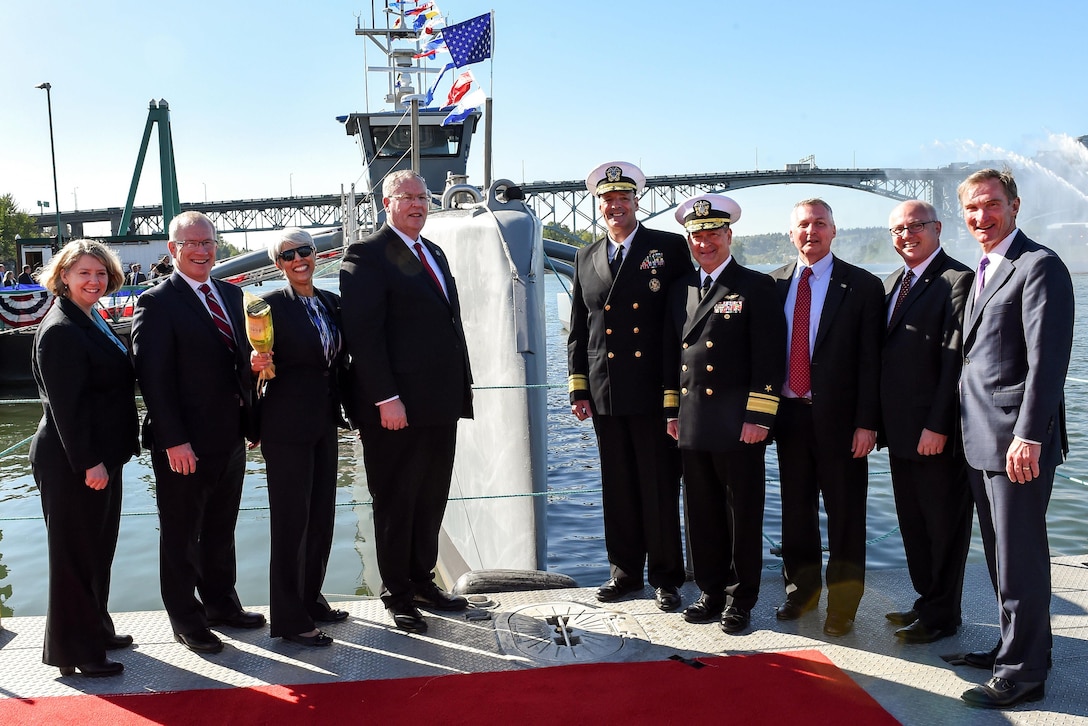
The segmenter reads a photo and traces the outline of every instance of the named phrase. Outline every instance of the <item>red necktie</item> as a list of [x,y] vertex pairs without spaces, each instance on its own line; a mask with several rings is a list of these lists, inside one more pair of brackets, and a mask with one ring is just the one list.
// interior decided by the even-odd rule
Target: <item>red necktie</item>
[[439,292],[445,297],[445,293],[439,280],[435,272],[429,263],[424,253],[420,242],[416,242],[414,245],[418,257],[422,265],[434,283]]
[[232,330],[224,312],[222,308],[212,293],[211,288],[206,282],[197,288],[204,294],[206,301],[214,322],[231,352],[235,352],[235,344]]
[[803,397],[810,391],[810,366],[809,337],[811,294],[809,279],[812,274],[811,268],[805,267],[802,272],[797,287],[792,326],[788,377],[789,388],[799,397]]

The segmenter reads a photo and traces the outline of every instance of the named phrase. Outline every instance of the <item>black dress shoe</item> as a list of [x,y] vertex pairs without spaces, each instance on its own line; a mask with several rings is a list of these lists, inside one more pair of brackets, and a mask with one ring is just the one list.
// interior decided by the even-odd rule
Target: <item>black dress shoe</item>
[[252,629],[264,626],[266,622],[265,616],[260,613],[241,610],[236,613],[226,618],[208,618],[208,625],[214,627],[219,627],[224,626],[243,629]]
[[315,622],[331,623],[344,621],[349,617],[349,613],[347,611],[338,609],[330,609],[328,612],[318,617],[313,618]]
[[710,622],[719,618],[725,607],[724,597],[708,595],[704,591],[698,599],[683,611],[682,616],[685,621],[692,623],[701,623]]
[[736,634],[741,632],[748,628],[750,621],[750,611],[734,606],[728,606],[724,611],[721,617],[720,626],[723,632],[730,634]]
[[790,621],[799,619],[804,614],[814,609],[816,604],[805,605],[791,599],[787,599],[786,602],[779,606],[776,610],[776,618],[781,621]]
[[956,627],[944,628],[931,628],[926,625],[919,619],[907,626],[899,629],[895,631],[895,636],[905,643],[914,644],[921,644],[930,643],[954,635],[956,631]]
[[124,666],[122,663],[109,660],[108,658],[104,658],[101,662],[84,664],[72,666],[59,667],[60,675],[65,676],[73,675],[78,671],[82,676],[95,678],[117,675],[123,672]]
[[885,615],[886,619],[895,625],[904,626],[910,625],[918,620],[918,613],[913,609],[899,612],[890,612]]
[[629,580],[621,581],[615,578],[612,578],[598,589],[596,595],[598,601],[603,602],[610,602],[615,601],[629,594],[643,589],[643,584]]
[[198,653],[219,653],[223,648],[223,644],[221,640],[207,629],[203,629],[184,634],[180,633],[175,633],[175,640],[189,649]]
[[678,588],[671,586],[659,587],[655,589],[655,602],[658,609],[668,612],[676,610],[681,605],[681,600]]
[[133,644],[133,637],[130,635],[121,635],[113,634],[105,638],[105,650],[113,650],[127,648]]
[[427,624],[419,610],[410,604],[391,604],[387,606],[387,611],[392,618],[397,628],[416,634],[427,632]]
[[307,636],[305,635],[288,635],[282,636],[283,639],[300,645],[322,647],[330,646],[334,642],[332,638],[320,630],[314,635]]
[[853,619],[839,613],[828,613],[823,628],[823,632],[829,636],[838,637],[844,636],[852,631],[854,623]]
[[1041,700],[1045,694],[1045,682],[1016,682],[1002,677],[993,677],[985,684],[977,686],[963,693],[960,698],[970,706],[985,708],[1007,708],[1022,702],[1032,702]]
[[963,663],[968,666],[991,671],[993,670],[1000,645],[1000,643],[989,651],[977,651],[964,653],[961,659]]
[[468,606],[468,602],[465,597],[448,593],[442,590],[437,585],[433,584],[415,593],[413,599],[415,603],[434,609],[445,611],[458,611],[465,610]]

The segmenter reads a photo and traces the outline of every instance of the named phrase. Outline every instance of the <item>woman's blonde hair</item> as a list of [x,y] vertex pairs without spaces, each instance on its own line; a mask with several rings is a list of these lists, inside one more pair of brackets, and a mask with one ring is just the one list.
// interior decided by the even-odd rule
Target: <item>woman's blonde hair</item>
[[116,253],[106,245],[98,241],[85,239],[75,239],[67,243],[58,254],[53,256],[39,274],[39,283],[56,296],[67,296],[67,285],[63,282],[62,274],[67,271],[84,255],[91,255],[101,262],[106,268],[108,276],[108,286],[104,294],[110,294],[116,291],[123,285],[124,275],[120,261]]

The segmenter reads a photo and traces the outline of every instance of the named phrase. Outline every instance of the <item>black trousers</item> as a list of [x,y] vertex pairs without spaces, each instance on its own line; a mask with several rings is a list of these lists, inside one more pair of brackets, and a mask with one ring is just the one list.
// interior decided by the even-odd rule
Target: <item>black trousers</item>
[[765,499],[765,445],[753,445],[734,452],[713,452],[681,450],[685,483],[689,542],[696,583],[703,592],[714,596],[727,595],[727,604],[747,610],[754,608],[758,598],[762,566],[762,527]]
[[1050,556],[1046,525],[1046,512],[1053,487],[1055,467],[1040,467],[1040,476],[1025,484],[1016,484],[1003,472],[980,471],[969,468],[968,475],[976,506],[988,567],[997,598],[1001,639],[993,675],[1017,681],[1045,681],[1048,675],[1047,661],[1052,649],[1052,635],[1050,617],[1051,583]]
[[455,454],[457,424],[441,426],[410,426],[393,432],[378,425],[366,425],[360,430],[368,485],[373,500],[376,550],[379,572],[383,580],[382,599],[387,604],[409,604],[418,589],[430,586],[438,555],[439,534],[448,498]]
[[916,459],[889,455],[894,497],[911,581],[918,595],[913,607],[922,623],[933,629],[951,628],[962,624],[961,605],[965,564],[969,552],[972,529],[972,501],[967,480],[967,466],[961,453],[952,452],[951,441],[942,454]]
[[[107,487],[97,491],[85,486],[85,472],[73,472],[68,466],[33,467],[34,477],[40,492],[47,533],[49,573],[48,600],[43,659],[44,664],[62,667],[98,662],[105,658],[105,638],[115,634],[113,622],[107,611],[112,563],[116,548],[122,499],[122,466],[110,471]],[[66,460],[61,453],[56,464]]]
[[262,441],[261,449],[265,460],[270,513],[271,546],[270,551],[270,634],[274,637],[310,632],[315,626],[314,619],[328,614],[330,607],[321,592],[333,540],[338,452],[336,426],[331,424],[316,443],[297,443],[281,441]]
[[818,445],[811,405],[783,398],[776,422],[776,439],[781,480],[783,572],[788,599],[804,604],[818,600],[821,591],[822,541],[819,519],[819,503],[822,496],[827,519],[829,554],[826,575],[828,591],[827,612],[854,618],[864,590],[867,482],[867,458],[853,458],[849,448],[832,451]]
[[242,609],[235,587],[236,573],[235,529],[239,508],[245,464],[245,449],[240,439],[237,447],[227,454],[201,454],[194,473],[181,475],[171,471],[165,450],[152,450],[152,463],[156,478],[156,495],[160,526],[160,584],[164,605],[175,633],[189,633],[207,627],[207,620],[230,618]]
[[602,498],[606,547],[613,577],[618,580],[642,583],[644,566],[651,587],[680,587],[685,578],[679,511],[680,477],[680,457],[674,440],[666,433],[664,420],[660,415],[632,416],[593,415],[592,419],[597,436],[601,462]]

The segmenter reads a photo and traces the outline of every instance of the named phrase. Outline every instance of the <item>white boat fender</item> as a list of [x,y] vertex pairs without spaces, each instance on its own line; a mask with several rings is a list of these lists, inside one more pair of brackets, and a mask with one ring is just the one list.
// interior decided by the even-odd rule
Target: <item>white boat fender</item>
[[498,569],[466,571],[457,581],[453,588],[453,593],[461,595],[488,593],[578,588],[577,583],[573,578],[565,574],[535,570]]

